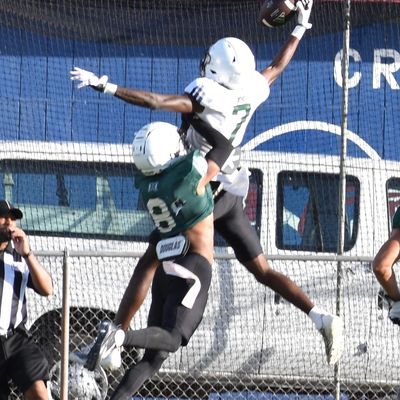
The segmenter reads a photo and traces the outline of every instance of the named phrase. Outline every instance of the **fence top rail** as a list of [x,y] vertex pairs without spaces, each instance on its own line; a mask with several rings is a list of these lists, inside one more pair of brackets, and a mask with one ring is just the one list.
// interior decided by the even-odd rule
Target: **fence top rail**
[[[373,257],[367,256],[348,256],[332,254],[333,255],[322,255],[310,254],[306,255],[302,254],[297,255],[293,254],[287,255],[283,254],[277,255],[278,254],[272,255],[266,254],[267,259],[273,261],[295,260],[302,261],[320,261],[343,262],[366,262],[368,263],[373,261]],[[61,257],[65,256],[70,257],[118,257],[127,258],[131,257],[136,258],[142,256],[144,252],[136,251],[92,251],[94,250],[77,251],[65,249],[64,251],[49,251],[47,250],[35,251],[36,256],[44,256]],[[222,253],[218,253],[214,255],[215,259],[227,259],[231,260],[236,258],[234,254],[226,252]]]

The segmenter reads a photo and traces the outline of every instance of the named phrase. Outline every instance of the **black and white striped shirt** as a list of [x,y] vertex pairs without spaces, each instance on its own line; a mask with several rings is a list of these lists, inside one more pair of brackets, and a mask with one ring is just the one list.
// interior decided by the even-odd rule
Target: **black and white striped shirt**
[[22,323],[25,323],[27,319],[26,300],[26,287],[34,288],[30,276],[29,269],[25,261],[15,250],[10,242],[4,252],[0,253],[0,336],[5,334],[11,329],[15,328]]

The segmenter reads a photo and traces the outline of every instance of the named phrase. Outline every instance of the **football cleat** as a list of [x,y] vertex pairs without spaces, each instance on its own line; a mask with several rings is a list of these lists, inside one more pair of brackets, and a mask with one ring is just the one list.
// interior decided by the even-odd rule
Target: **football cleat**
[[115,326],[112,322],[108,321],[102,321],[99,326],[98,331],[97,337],[94,344],[87,355],[87,359],[85,363],[85,367],[91,371],[95,370],[101,363],[101,361],[109,357],[114,350],[122,346],[125,336],[124,331]]
[[105,370],[114,371],[119,369],[122,365],[122,359],[120,349],[119,347],[116,347],[108,356],[102,359],[100,364]]
[[386,296],[389,306],[389,312],[388,314],[389,318],[392,322],[393,323],[397,325],[400,325],[400,301],[395,301]]
[[328,365],[333,365],[339,361],[341,357],[344,350],[344,344],[343,323],[340,317],[333,315],[322,315],[322,327],[319,331],[323,337],[324,341]]

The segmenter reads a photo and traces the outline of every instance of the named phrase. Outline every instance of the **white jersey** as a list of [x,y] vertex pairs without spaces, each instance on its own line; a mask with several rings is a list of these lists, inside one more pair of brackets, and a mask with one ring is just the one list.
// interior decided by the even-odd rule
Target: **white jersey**
[[[205,109],[196,115],[222,134],[232,143],[233,147],[237,147],[241,145],[246,129],[251,118],[258,106],[268,98],[270,91],[269,85],[266,79],[258,72],[254,71],[248,78],[244,87],[236,89],[229,89],[208,78],[203,77],[196,79],[185,88],[185,92],[193,97]],[[217,175],[216,180],[224,183],[224,189],[230,191],[235,194],[245,196],[247,191],[247,186],[242,182],[244,170],[239,176],[236,170],[233,174],[221,174]],[[193,127],[190,127],[187,133],[187,138],[188,142],[193,148],[201,150],[205,155],[211,148],[211,146],[204,137],[199,134]]]

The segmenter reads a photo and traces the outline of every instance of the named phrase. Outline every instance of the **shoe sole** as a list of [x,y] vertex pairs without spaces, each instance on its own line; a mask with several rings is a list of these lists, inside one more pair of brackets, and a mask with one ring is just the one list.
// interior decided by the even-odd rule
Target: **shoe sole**
[[101,330],[101,329],[93,346],[88,354],[87,360],[85,364],[85,368],[93,372],[100,363],[100,352],[102,345],[110,330],[110,326],[108,326],[107,329]]
[[[337,363],[340,359],[344,350],[343,329],[341,319],[337,317],[332,319],[331,326],[331,341],[332,345],[331,346],[330,357],[328,357],[328,364],[333,365]],[[336,338],[336,340],[333,339]]]

